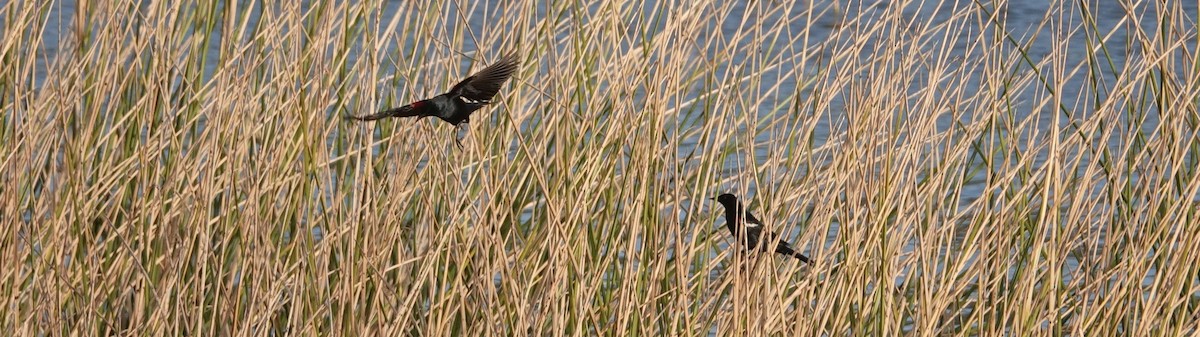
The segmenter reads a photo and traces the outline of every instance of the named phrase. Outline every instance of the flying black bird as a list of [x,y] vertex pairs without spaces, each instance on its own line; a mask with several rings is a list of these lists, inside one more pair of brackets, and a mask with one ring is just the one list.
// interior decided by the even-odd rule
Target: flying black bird
[[[519,62],[516,53],[510,53],[493,64],[457,83],[446,93],[427,99],[414,102],[407,105],[378,112],[373,114],[362,116],[347,116],[348,119],[368,121],[389,117],[409,117],[418,116],[418,119],[431,116],[440,118],[456,127],[456,132],[470,122],[470,115],[475,111],[491,103],[491,99],[496,95],[502,84],[506,82],[518,68]],[[455,137],[456,144],[461,148],[461,139]]]
[[[796,258],[805,263],[811,263],[809,258],[794,250],[790,244],[774,234],[764,230],[764,224],[753,215],[744,209],[742,205],[733,194],[723,194],[714,199],[724,206],[727,223],[727,227],[735,239],[747,250],[756,249],[768,250],[773,248],[774,252]],[[746,229],[746,233],[739,235],[739,229]],[[762,241],[768,241],[768,245],[758,246]]]

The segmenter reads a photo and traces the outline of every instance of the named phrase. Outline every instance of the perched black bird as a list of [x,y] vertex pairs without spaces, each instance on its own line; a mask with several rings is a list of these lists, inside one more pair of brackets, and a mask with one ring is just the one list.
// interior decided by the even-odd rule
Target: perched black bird
[[[744,209],[742,205],[733,194],[723,194],[714,199],[724,206],[727,223],[727,227],[733,236],[746,250],[757,249],[767,250],[773,248],[774,252],[785,255],[794,257],[805,263],[811,263],[809,258],[795,251],[790,244],[774,234],[764,230],[764,224],[753,215]],[[746,229],[746,233],[739,235],[739,229]],[[758,246],[762,241],[768,241],[768,245]]]
[[[403,106],[378,112],[374,114],[363,116],[347,116],[347,118],[363,121],[369,121],[389,117],[410,117],[417,116],[421,118],[433,116],[452,124],[456,127],[456,132],[470,122],[469,118],[472,113],[490,103],[492,98],[496,95],[502,84],[506,82],[518,68],[519,62],[516,53],[510,53],[491,65],[459,82],[451,88],[449,92],[428,99],[422,100]],[[456,143],[461,149],[461,139],[455,137]]]

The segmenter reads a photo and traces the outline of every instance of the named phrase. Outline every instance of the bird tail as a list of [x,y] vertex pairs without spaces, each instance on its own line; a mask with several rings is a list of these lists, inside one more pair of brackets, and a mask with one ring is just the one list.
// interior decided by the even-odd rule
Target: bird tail
[[366,121],[370,121],[377,120],[382,118],[389,117],[388,111],[382,111],[377,113],[366,115],[359,116],[353,115],[348,114],[343,117],[346,119],[351,120]]
[[806,256],[798,252],[793,252],[792,256],[793,256],[798,259],[802,262],[806,264],[811,264],[811,260]]
[[794,257],[802,262],[807,264],[811,264],[811,260],[806,256],[796,251],[790,247],[784,246],[777,246],[777,253]]
[[421,115],[411,104],[396,108],[380,111],[373,114],[360,116],[350,115],[346,115],[345,118],[348,119],[362,121],[371,121],[389,117],[408,117]]

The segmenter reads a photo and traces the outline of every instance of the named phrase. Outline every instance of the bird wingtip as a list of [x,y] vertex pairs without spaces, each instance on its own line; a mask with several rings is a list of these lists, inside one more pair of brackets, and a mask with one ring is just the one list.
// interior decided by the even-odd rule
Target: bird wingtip
[[509,51],[503,54],[499,60],[499,62],[504,63],[515,65],[518,65],[520,62],[519,54],[514,50],[513,51]]

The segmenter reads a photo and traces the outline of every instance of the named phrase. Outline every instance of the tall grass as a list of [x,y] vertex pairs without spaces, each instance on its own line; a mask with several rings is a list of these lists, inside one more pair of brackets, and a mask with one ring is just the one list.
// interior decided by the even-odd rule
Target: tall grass
[[[0,222],[4,224],[0,263],[0,331],[13,335],[733,335],[1184,335],[1196,333],[1200,319],[1200,156],[1196,8],[1158,2],[1058,1],[1042,12],[1001,3],[720,1],[652,2],[282,2],[10,2],[0,4]],[[434,95],[508,51],[519,53],[523,65],[492,106],[474,114],[465,151],[454,148],[452,126],[427,119],[354,123],[340,119]],[[776,256],[741,254],[731,244],[711,197],[727,191],[745,197],[752,210],[816,260],[810,267]],[[1037,27],[1011,26],[1013,16],[1042,16]]]

